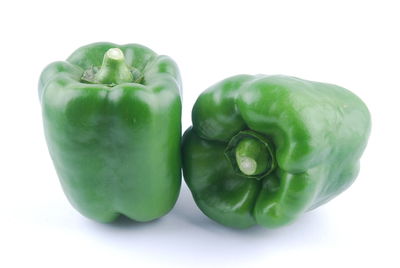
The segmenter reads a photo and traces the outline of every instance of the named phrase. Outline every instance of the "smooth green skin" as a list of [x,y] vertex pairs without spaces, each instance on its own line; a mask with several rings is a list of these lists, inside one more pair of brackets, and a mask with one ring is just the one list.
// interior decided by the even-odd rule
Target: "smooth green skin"
[[[44,129],[49,151],[65,193],[72,205],[83,215],[100,222],[111,222],[121,214],[137,221],[148,221],[161,217],[171,210],[177,199],[180,190],[181,176],[180,140],[181,136],[181,83],[178,69],[175,63],[168,56],[159,56],[149,49],[141,45],[131,44],[121,46],[110,43],[95,43],[78,49],[65,61],[55,62],[46,67],[41,76],[39,84],[39,94],[42,106]],[[144,76],[141,84],[128,82],[110,86],[103,84],[92,84],[80,82],[84,71],[94,66],[101,67],[104,53],[111,48],[119,48],[124,52],[126,64],[135,68]]]
[[[302,214],[327,202],[342,192],[352,184],[359,172],[359,160],[366,145],[370,130],[370,115],[368,109],[360,99],[349,91],[336,85],[308,81],[289,76],[239,75],[224,80],[214,85],[201,94],[195,103],[192,113],[193,126],[186,131],[183,138],[183,169],[184,177],[199,208],[212,219],[227,226],[239,228],[246,228],[257,224],[271,228],[282,226],[291,223]],[[263,135],[274,144],[277,166],[273,172],[259,180],[235,173],[230,163],[224,155],[224,151],[231,138],[240,131],[249,129]]]

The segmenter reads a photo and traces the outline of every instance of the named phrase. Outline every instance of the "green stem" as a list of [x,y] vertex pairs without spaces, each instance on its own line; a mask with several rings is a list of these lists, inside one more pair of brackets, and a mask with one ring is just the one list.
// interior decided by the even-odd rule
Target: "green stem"
[[242,172],[246,175],[256,175],[265,172],[268,166],[270,165],[268,157],[268,153],[264,145],[260,142],[253,138],[245,138],[239,142],[235,150],[236,161],[239,168],[241,172]]
[[128,65],[126,64],[124,55],[122,51],[118,48],[110,48],[105,54],[103,60],[102,65],[99,71],[95,75],[95,81],[102,84],[118,84],[125,83],[133,81],[133,76],[131,71]]
[[274,146],[269,140],[268,138],[261,134],[251,130],[243,130],[231,138],[224,152],[227,159],[230,162],[234,172],[239,175],[260,180],[272,172],[276,166]]

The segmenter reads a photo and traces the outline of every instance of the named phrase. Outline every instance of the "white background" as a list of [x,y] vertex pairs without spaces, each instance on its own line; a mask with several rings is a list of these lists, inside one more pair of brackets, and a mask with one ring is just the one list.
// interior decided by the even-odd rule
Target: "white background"
[[[400,158],[399,154],[400,30],[400,10],[395,1],[165,1],[15,1],[1,1],[0,8],[0,98],[1,134],[0,229],[0,267],[284,267],[336,267],[376,265],[380,267],[399,267]],[[181,70],[184,91],[183,128],[189,127],[191,108],[198,95],[210,85],[228,76],[243,73],[285,74],[318,81],[335,83],[351,90],[362,98],[370,108],[373,124],[369,145],[362,159],[359,177],[350,189],[326,205],[301,217],[296,223],[280,229],[270,230],[259,227],[243,230],[229,229],[212,222],[197,209],[185,184],[176,206],[167,216],[150,223],[134,223],[123,219],[112,224],[98,224],[79,215],[69,204],[63,194],[48,153],[43,134],[40,107],[37,95],[37,83],[41,70],[50,62],[64,59],[79,46],[98,41],[108,41],[122,44],[132,42],[146,45],[160,54],[166,54],[175,59]]]

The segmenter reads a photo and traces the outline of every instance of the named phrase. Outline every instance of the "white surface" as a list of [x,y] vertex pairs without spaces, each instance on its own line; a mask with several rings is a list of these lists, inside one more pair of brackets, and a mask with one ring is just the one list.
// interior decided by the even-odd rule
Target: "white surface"
[[[1,13],[0,108],[1,124],[0,137],[1,176],[0,187],[0,244],[1,250],[0,267],[128,267],[336,267],[376,265],[380,267],[399,267],[399,173],[400,75],[399,8],[394,1],[276,1],[272,3],[267,1],[112,1],[112,10],[109,1],[1,1],[0,6]],[[198,211],[185,185],[174,210],[163,218],[149,224],[136,224],[123,219],[111,225],[98,224],[86,219],[73,210],[64,197],[48,154],[42,131],[40,108],[37,95],[37,83],[40,72],[50,62],[64,59],[78,47],[95,41],[109,41],[119,43],[135,42],[148,46],[160,54],[166,54],[175,59],[181,70],[184,85],[183,128],[189,127],[191,107],[202,90],[225,77],[241,73],[287,74],[318,81],[335,83],[350,89],[366,102],[372,114],[373,126],[369,145],[362,159],[361,172],[356,182],[349,190],[326,205],[305,215],[292,225],[276,230],[269,230],[258,227],[243,231],[229,229],[214,223]]]

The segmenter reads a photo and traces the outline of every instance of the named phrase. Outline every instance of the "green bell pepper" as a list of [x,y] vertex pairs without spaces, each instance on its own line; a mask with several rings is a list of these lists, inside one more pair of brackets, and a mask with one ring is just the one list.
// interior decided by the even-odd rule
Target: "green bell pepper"
[[148,221],[161,217],[171,210],[176,201],[180,190],[181,176],[180,142],[181,138],[181,83],[178,69],[173,60],[166,56],[159,56],[149,49],[141,45],[131,44],[121,46],[110,43],[96,43],[79,48],[65,61],[55,62],[46,67],[40,76],[39,93],[42,109],[44,130],[49,151],[64,191],[71,204],[83,215],[100,222],[111,222],[121,214],[137,221]]
[[239,75],[224,80],[212,86],[200,95],[193,108],[192,115],[193,126],[186,131],[183,138],[183,171],[185,180],[199,208],[211,219],[230,227],[245,228],[258,224],[270,228],[282,226],[292,222],[302,214],[327,202],[349,187],[355,179],[359,170],[359,160],[366,145],[370,130],[370,117],[368,109],[360,99],[349,91],[336,85],[308,81],[289,76]]

